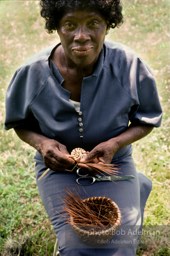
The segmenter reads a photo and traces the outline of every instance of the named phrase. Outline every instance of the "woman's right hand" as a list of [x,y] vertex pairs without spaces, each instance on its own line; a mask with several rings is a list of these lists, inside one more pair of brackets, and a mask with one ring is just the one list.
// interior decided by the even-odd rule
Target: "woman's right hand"
[[51,139],[44,139],[46,140],[42,140],[42,142],[39,147],[39,150],[43,157],[46,166],[54,171],[69,169],[71,169],[75,162],[67,150],[66,146],[62,144],[55,140]]

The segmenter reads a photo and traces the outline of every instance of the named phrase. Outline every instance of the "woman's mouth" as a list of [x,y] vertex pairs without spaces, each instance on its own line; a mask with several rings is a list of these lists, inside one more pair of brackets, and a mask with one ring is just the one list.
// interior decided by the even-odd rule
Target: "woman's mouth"
[[91,53],[92,47],[75,47],[73,48],[72,49],[73,53],[78,56],[84,56],[89,55],[90,51]]

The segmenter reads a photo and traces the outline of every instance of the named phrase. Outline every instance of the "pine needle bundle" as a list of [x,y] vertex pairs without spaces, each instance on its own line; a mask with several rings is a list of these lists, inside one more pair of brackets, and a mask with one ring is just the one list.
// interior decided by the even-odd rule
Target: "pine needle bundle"
[[108,164],[100,162],[98,163],[94,163],[90,162],[86,163],[87,162],[83,163],[82,160],[88,153],[88,152],[81,148],[76,148],[72,150],[71,153],[72,158],[75,160],[77,166],[81,168],[85,168],[90,170],[109,175],[113,175],[117,174],[117,167],[112,164]]
[[[74,168],[73,166],[72,170],[66,170],[72,172],[77,168],[84,168],[89,170],[90,171],[96,172],[102,174],[112,175],[116,175],[118,172],[118,168],[112,164],[106,164],[101,162],[97,163],[91,163],[82,162],[82,158],[88,154],[84,149],[80,148],[77,148],[73,149],[70,155],[71,158],[74,159],[75,163]],[[42,175],[37,179],[40,180],[50,171],[49,167],[47,170],[42,173]]]

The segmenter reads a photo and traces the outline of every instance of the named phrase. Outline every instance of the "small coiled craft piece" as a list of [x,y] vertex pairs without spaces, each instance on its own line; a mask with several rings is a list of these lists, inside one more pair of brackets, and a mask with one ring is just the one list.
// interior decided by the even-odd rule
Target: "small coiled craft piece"
[[76,148],[71,151],[71,155],[75,161],[79,161],[83,158],[89,153],[83,149],[79,147],[77,148]]

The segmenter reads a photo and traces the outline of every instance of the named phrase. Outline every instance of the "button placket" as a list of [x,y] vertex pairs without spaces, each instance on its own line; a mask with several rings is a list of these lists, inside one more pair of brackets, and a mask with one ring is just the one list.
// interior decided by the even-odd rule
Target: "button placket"
[[83,130],[84,132],[83,125],[83,113],[80,111],[76,112],[78,113],[78,119],[79,133],[80,138],[83,138]]

